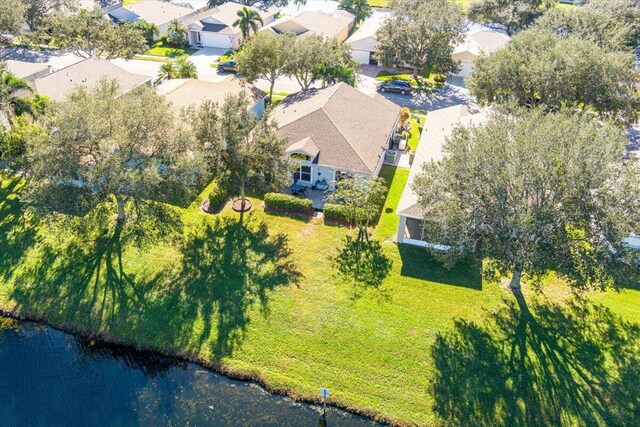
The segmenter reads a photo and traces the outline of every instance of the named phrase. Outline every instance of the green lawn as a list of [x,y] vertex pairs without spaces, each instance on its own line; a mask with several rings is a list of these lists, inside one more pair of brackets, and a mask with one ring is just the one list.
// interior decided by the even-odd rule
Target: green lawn
[[[233,372],[261,378],[273,389],[289,391],[293,396],[315,398],[321,386],[331,388],[331,401],[401,424],[435,425],[444,419],[459,426],[463,416],[479,425],[560,424],[555,417],[561,411],[565,424],[591,424],[571,421],[612,411],[618,402],[626,403],[630,395],[621,394],[600,403],[594,396],[618,391],[618,370],[597,393],[586,386],[576,389],[591,371],[596,378],[612,371],[612,359],[595,357],[593,344],[576,357],[589,356],[591,366],[570,378],[558,370],[571,362],[570,372],[576,372],[575,343],[563,344],[560,338],[577,334],[567,321],[590,320],[597,310],[558,319],[559,314],[578,309],[562,306],[549,313],[533,303],[544,298],[557,302],[571,299],[566,287],[552,280],[542,296],[526,295],[537,323],[528,318],[531,334],[546,330],[545,340],[556,339],[553,354],[538,352],[541,335],[534,335],[523,345],[536,355],[520,364],[502,363],[510,353],[509,339],[530,334],[512,334],[519,323],[508,318],[520,312],[513,308],[513,296],[500,284],[483,282],[479,264],[468,262],[449,272],[420,249],[395,245],[392,241],[398,222],[395,210],[409,171],[383,168],[382,175],[391,187],[374,237],[382,242],[382,254],[393,263],[389,276],[378,286],[366,287],[338,275],[330,259],[350,231],[318,222],[265,214],[258,199],[252,198],[255,207],[241,227],[228,207],[216,216],[203,214],[197,202],[187,208],[172,207],[185,226],[172,243],[155,243],[139,250],[124,240],[125,233],[118,229],[69,231],[58,223],[44,224],[21,210],[22,179],[3,177],[0,189],[0,309],[46,319],[55,326],[89,332],[198,359]],[[594,297],[628,320],[639,321],[640,291],[631,289],[618,293],[598,294]],[[609,341],[630,327],[614,315],[587,323],[608,333],[595,348],[608,348]],[[515,394],[509,387],[522,379],[539,380]],[[528,362],[551,368],[533,370],[528,376],[521,370]],[[485,312],[501,308],[502,317]],[[611,347],[624,352],[626,343]],[[605,328],[606,322],[617,324],[616,328]],[[625,342],[636,343],[631,333]],[[521,415],[527,404],[530,413]],[[637,361],[637,355],[623,360]]]
[[410,120],[411,125],[412,125],[409,138],[407,143],[411,150],[416,150],[418,146],[423,127],[426,120],[424,117],[419,117],[413,116]]
[[148,55],[151,55],[163,57],[177,58],[178,57],[187,56],[197,52],[197,49],[191,48],[176,48],[168,46],[165,46],[161,40],[158,40],[147,52]]
[[[373,7],[386,8],[390,6],[391,0],[368,0],[368,3]],[[473,0],[456,0],[456,2],[462,6],[463,10],[466,10],[468,6],[471,2]]]

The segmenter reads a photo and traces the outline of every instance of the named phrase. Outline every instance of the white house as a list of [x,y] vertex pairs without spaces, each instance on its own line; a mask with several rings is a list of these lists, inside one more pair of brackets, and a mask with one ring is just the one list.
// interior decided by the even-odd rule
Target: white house
[[423,211],[416,194],[412,189],[412,185],[416,178],[422,171],[423,164],[442,159],[443,154],[442,150],[446,139],[457,125],[470,126],[476,126],[486,122],[489,115],[485,112],[473,114],[464,104],[454,106],[430,112],[427,116],[423,131],[410,171],[409,177],[400,199],[397,212],[400,218],[396,242],[426,247],[433,247],[439,249],[447,249],[438,242],[428,242],[428,236],[423,236]]
[[240,94],[244,90],[252,101],[250,109],[255,114],[257,118],[263,118],[265,107],[265,100],[266,96],[263,91],[233,75],[230,75],[220,81],[215,82],[193,79],[174,79],[168,80],[157,86],[157,90],[169,100],[174,108],[179,109],[191,107],[198,107],[207,100],[221,105],[227,96]]
[[319,35],[327,39],[333,39],[339,42],[345,41],[348,37],[351,30],[355,24],[355,15],[343,10],[338,10],[331,14],[326,13],[322,11],[314,11],[306,10],[291,16],[284,17],[264,27],[259,31],[270,31],[278,34],[287,33],[291,33],[299,37],[304,37],[310,35]]
[[344,83],[339,84],[321,89],[312,89],[289,96],[271,112],[270,117],[277,123],[280,133],[287,138],[289,142],[286,148],[286,157],[298,167],[293,176],[299,183],[310,186],[325,184],[331,188],[335,182],[347,174],[362,176],[377,176],[383,163],[385,155],[396,128],[401,107],[378,95],[371,97]]
[[368,19],[347,39],[346,43],[350,45],[352,49],[352,57],[361,64],[370,65],[378,65],[375,55],[378,47],[377,32],[384,23],[387,17],[383,15],[377,14]]
[[123,21],[135,22],[140,19],[156,25],[161,35],[167,33],[169,25],[174,19],[184,23],[185,19],[196,14],[198,10],[193,9],[187,5],[178,5],[163,1],[149,0],[144,0],[139,2],[120,7],[113,10],[108,11],[109,17],[118,22]]
[[473,63],[477,57],[484,53],[491,53],[500,49],[506,45],[510,39],[510,37],[498,31],[484,30],[480,30],[466,36],[464,41],[454,49],[452,56],[453,60],[460,61],[461,70],[456,75],[463,77],[469,76],[473,70]]
[[[234,2],[226,2],[214,8],[203,11],[188,18],[184,22],[188,29],[189,33],[188,41],[192,45],[228,49],[234,49],[238,48],[242,40],[242,34],[239,27],[234,27],[233,24],[238,18],[237,12],[241,10],[243,6]],[[274,8],[263,9],[251,7],[249,8],[256,11],[260,14],[263,21],[263,25],[267,25],[273,22],[279,10]]]

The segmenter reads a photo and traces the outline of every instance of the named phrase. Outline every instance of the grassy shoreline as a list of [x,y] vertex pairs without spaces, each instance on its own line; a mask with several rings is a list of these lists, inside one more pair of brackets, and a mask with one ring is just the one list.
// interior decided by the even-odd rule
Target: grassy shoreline
[[[364,288],[336,275],[330,259],[349,231],[317,222],[264,214],[259,199],[252,198],[255,209],[244,222],[251,234],[237,227],[237,216],[226,207],[219,215],[204,215],[197,201],[187,208],[174,207],[186,229],[179,243],[154,245],[141,251],[128,246],[120,247],[110,239],[83,240],[36,222],[23,215],[18,197],[22,180],[0,179],[0,246],[7,255],[0,260],[0,310],[42,321],[56,327],[193,361],[234,378],[255,380],[267,389],[303,401],[316,402],[319,386],[330,387],[334,406],[396,425],[436,425],[442,421],[433,410],[441,396],[432,394],[431,380],[441,374],[434,349],[440,334],[457,330],[456,318],[482,325],[488,312],[512,297],[502,284],[483,282],[477,265],[470,264],[449,272],[428,258],[424,251],[391,243],[397,224],[395,209],[408,175],[407,171],[387,167],[381,172],[391,189],[374,235],[393,264],[389,277],[377,288]],[[640,290],[626,290],[623,294],[594,295],[628,320],[636,321]],[[549,283],[544,296],[560,302],[570,296],[561,283]]]

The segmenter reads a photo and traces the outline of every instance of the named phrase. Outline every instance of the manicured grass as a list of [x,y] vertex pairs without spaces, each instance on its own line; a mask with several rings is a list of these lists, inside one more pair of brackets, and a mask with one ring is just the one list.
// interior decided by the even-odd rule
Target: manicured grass
[[[446,415],[446,408],[465,408],[472,392],[480,395],[474,419],[480,425],[490,425],[504,410],[511,409],[508,390],[509,384],[528,376],[489,353],[471,359],[469,348],[480,349],[493,338],[497,349],[510,347],[500,334],[461,335],[465,340],[439,339],[438,333],[460,335],[466,332],[456,318],[482,329],[494,321],[484,310],[505,307],[503,300],[513,301],[513,295],[499,284],[483,282],[477,263],[464,263],[450,271],[431,259],[422,249],[397,245],[387,240],[382,246],[383,254],[393,263],[389,276],[378,286],[367,288],[338,275],[330,259],[351,230],[322,224],[316,220],[302,220],[264,213],[259,199],[251,198],[254,208],[239,227],[238,216],[227,207],[217,216],[203,214],[197,201],[187,208],[172,207],[185,226],[171,243],[156,242],[140,250],[125,240],[130,223],[123,229],[95,230],[69,231],[58,223],[46,224],[23,212],[19,197],[23,180],[5,176],[0,182],[0,308],[25,315],[45,318],[55,326],[107,335],[116,339],[195,358],[264,380],[270,387],[313,399],[321,386],[330,388],[332,401],[402,424],[435,425]],[[398,219],[394,212],[408,173],[405,169],[383,168],[382,175],[391,186],[374,238],[383,241],[394,237]],[[640,291],[631,289],[620,295],[608,293],[594,297],[629,319],[639,321]],[[542,384],[558,398],[584,401],[584,394],[574,392],[579,381],[557,383],[550,379]],[[513,408],[521,410],[526,401],[536,413],[554,417],[553,401],[527,395]],[[569,298],[565,286],[551,281],[544,294],[555,302]],[[454,384],[467,380],[470,385],[450,390],[462,395],[449,397],[444,389],[431,387],[433,380]],[[555,322],[548,322],[549,337],[564,335]],[[490,372],[502,372],[504,366],[515,369],[513,376],[491,377]],[[536,360],[557,367],[557,360],[540,353]],[[569,426],[573,412],[563,412]],[[467,370],[464,376],[455,374],[460,367]],[[485,373],[473,385],[477,371]],[[611,359],[593,358],[593,364]],[[456,343],[465,344],[467,348],[455,348]]]
[[401,80],[409,82],[417,91],[426,90],[430,90],[443,87],[443,83],[435,81],[436,75],[425,73],[416,80],[411,73],[403,72],[391,72],[386,70],[382,70],[376,75],[376,80],[380,81]]
[[191,48],[177,48],[163,45],[162,39],[153,44],[147,52],[148,55],[153,55],[163,57],[167,57],[174,58],[178,57],[187,56],[197,52],[197,49]]
[[[368,0],[368,3],[373,7],[383,8],[387,8],[390,6],[391,0]],[[456,0],[457,3],[461,5],[463,10],[467,9],[472,0]]]
[[426,119],[423,117],[418,117],[414,116],[409,120],[412,126],[410,132],[410,136],[407,143],[411,150],[416,150],[418,146],[420,139],[421,133]]

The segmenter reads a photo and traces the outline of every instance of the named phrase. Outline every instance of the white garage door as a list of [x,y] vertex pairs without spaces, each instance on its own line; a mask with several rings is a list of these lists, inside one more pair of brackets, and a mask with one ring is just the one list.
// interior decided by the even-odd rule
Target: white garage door
[[229,36],[212,33],[202,32],[201,35],[201,42],[204,47],[210,47],[231,49],[233,46],[232,40]]
[[455,74],[456,76],[463,77],[467,77],[471,74],[473,70],[473,65],[469,62],[463,61],[459,64],[461,68],[459,72]]
[[369,51],[359,50],[352,50],[352,55],[353,59],[357,61],[361,64],[369,64],[369,57],[370,53]]

